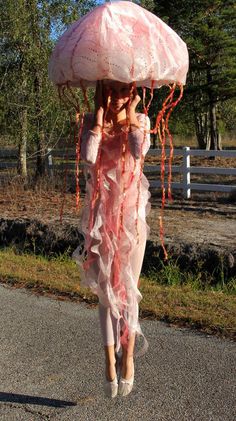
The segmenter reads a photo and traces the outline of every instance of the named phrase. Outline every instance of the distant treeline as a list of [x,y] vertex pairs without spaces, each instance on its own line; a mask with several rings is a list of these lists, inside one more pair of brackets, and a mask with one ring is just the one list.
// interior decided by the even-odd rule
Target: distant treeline
[[[70,133],[70,120],[68,110],[60,104],[57,92],[48,79],[48,60],[57,38],[71,23],[97,5],[95,0],[38,1],[34,0],[5,0],[1,5],[1,40],[0,79],[1,87],[0,110],[0,138],[5,148],[7,144],[18,147],[19,155],[18,173],[27,176],[26,156],[33,153],[37,154],[36,176],[44,175],[46,149],[55,145],[61,137],[65,138]],[[187,44],[190,56],[190,67],[183,100],[174,113],[170,124],[173,132],[182,136],[195,134],[199,148],[221,149],[221,133],[236,130],[236,10],[234,1],[226,0],[197,0],[193,1],[185,0],[144,0],[138,3],[145,7],[162,19],[176,31]],[[154,116],[166,92],[164,87],[155,92],[150,112],[150,117]],[[89,92],[89,100],[93,105],[93,92]]]

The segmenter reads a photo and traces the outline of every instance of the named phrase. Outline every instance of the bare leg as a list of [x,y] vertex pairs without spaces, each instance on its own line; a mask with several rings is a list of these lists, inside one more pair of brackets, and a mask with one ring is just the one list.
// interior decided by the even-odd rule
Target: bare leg
[[115,352],[115,342],[114,329],[112,317],[109,307],[106,307],[99,303],[99,314],[101,330],[103,340],[105,355],[106,377],[108,381],[114,380],[116,374],[116,370],[115,363],[116,365]]
[[[140,274],[142,266],[143,260],[146,244],[146,227],[145,225],[139,228],[139,239],[140,237],[139,245],[131,256],[130,261],[133,272],[134,278],[138,284]],[[122,347],[122,370],[121,374],[123,378],[128,380],[132,377],[133,371],[133,358],[135,342],[135,338],[136,334],[130,335],[127,348]]]
[[129,379],[132,377],[133,371],[133,358],[135,342],[135,333],[131,335],[129,339],[127,349],[124,347],[122,347],[122,370],[121,374],[123,378],[128,380]]
[[104,346],[105,355],[106,373],[106,377],[108,381],[113,381],[116,375],[116,368],[115,363],[116,365],[115,352],[115,346],[113,345],[109,346]]

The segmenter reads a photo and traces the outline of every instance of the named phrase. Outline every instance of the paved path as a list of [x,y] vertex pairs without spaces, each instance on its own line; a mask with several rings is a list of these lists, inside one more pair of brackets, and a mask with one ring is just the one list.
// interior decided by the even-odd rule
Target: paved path
[[0,285],[0,421],[39,421],[43,420],[68,421],[91,421],[95,420],[110,421],[138,420],[159,421],[234,421],[236,417],[235,400],[235,343],[183,329],[170,327],[156,321],[143,321],[142,326],[150,345],[148,353],[136,361],[136,373],[134,390],[127,398],[118,397],[113,400],[104,397],[101,385],[103,378],[103,352],[96,308],[92,309],[83,304],[59,301],[49,298],[34,295],[22,290],[11,289]]

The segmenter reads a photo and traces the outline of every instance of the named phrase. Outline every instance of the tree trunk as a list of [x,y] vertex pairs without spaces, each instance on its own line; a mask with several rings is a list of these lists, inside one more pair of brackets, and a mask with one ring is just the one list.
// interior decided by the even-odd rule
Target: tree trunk
[[215,105],[212,101],[210,104],[210,110],[209,114],[210,120],[210,149],[213,150],[217,150],[218,148],[217,134],[218,130],[217,129],[216,110],[216,103]]
[[21,130],[20,139],[18,147],[18,157],[17,170],[18,174],[19,174],[24,177],[27,177],[27,163],[26,158],[27,144],[28,124],[28,115],[26,107],[20,114]]
[[[32,68],[35,74],[34,83],[35,102],[36,122],[37,132],[35,136],[37,155],[35,177],[36,175],[36,179],[44,175],[46,171],[46,163],[45,165],[46,153],[45,142],[44,121],[42,105],[42,90],[43,72],[39,61],[36,56],[35,62],[33,64]],[[36,0],[32,0],[28,2],[31,12],[32,38],[33,44],[39,55],[42,50],[42,42],[40,36],[40,21],[38,9]]]
[[37,147],[37,151],[36,170],[36,178],[40,177],[44,175],[45,175],[46,169],[45,161],[46,157],[45,140],[45,134],[43,130],[41,129],[39,133],[38,132],[36,141]]
[[37,70],[34,82],[35,98],[35,106],[37,118],[37,124],[38,130],[36,136],[37,157],[36,164],[36,174],[35,172],[36,178],[43,176],[44,174],[45,176],[46,169],[46,165],[45,161],[46,157],[45,138],[45,134],[43,126],[43,119],[42,115],[43,113],[41,105],[41,95],[42,89],[41,76],[39,72]]
[[221,135],[218,130],[217,135],[217,148],[218,150],[222,150],[222,140]]
[[199,112],[198,110],[194,108],[194,112],[195,130],[196,134],[199,148],[201,149],[205,149],[207,148],[208,140],[208,114],[206,113]]
[[209,126],[210,132],[210,150],[217,150],[218,148],[217,134],[218,132],[217,124],[216,111],[216,104],[213,97],[212,88],[211,90],[212,76],[209,68],[207,71],[208,95],[209,99],[209,118],[210,128]]

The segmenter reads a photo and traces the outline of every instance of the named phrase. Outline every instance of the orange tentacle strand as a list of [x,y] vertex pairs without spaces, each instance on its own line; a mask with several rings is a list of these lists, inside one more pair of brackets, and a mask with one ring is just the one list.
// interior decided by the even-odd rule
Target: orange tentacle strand
[[173,98],[176,86],[174,83],[173,86],[170,86],[170,92],[164,102],[161,110],[158,114],[155,127],[152,131],[153,133],[157,132],[161,145],[161,180],[162,198],[160,216],[160,238],[165,260],[168,258],[168,254],[164,245],[164,235],[163,220],[165,201],[166,196],[165,189],[165,166],[166,156],[165,151],[166,137],[166,133],[169,141],[170,153],[168,163],[168,199],[172,201],[171,190],[172,171],[173,149],[173,139],[168,126],[171,113],[182,97],[183,93],[183,89],[182,85],[179,85],[180,91],[178,98],[174,101]]
[[[67,109],[69,113],[70,119],[70,133],[69,140],[70,138],[69,144],[72,140],[72,136],[74,137],[74,141],[76,145],[76,181],[78,177],[77,172],[78,174],[78,169],[80,145],[80,135],[77,142],[76,140],[78,129],[80,114],[80,108],[79,101],[68,84],[66,85],[58,86],[58,93],[60,101],[62,102]],[[66,189],[68,169],[68,146],[67,144],[66,159],[66,164],[64,176],[64,180],[62,194],[62,203],[60,211],[60,221],[62,224],[63,213],[65,204],[66,194]],[[75,108],[76,114],[75,121],[73,121],[69,105],[71,105]],[[79,192],[76,196],[79,197]],[[78,198],[77,201],[78,204]]]
[[84,102],[87,108],[88,113],[89,112],[91,111],[89,102],[87,94],[87,91],[83,84],[82,80],[81,79],[80,83],[84,98]]
[[[83,128],[84,120],[84,111],[81,116],[80,123],[80,128],[79,125],[79,118],[80,116],[77,112],[76,115],[76,125],[75,130],[76,128],[77,134],[76,131],[74,135],[74,139],[76,150],[76,208],[78,211],[79,207],[80,192],[79,181],[79,166],[80,156],[81,136]],[[79,126],[79,130],[78,128]]]
[[63,214],[64,210],[66,195],[67,178],[68,172],[68,149],[72,139],[72,133],[73,123],[71,118],[71,114],[69,114],[70,116],[70,128],[69,143],[67,140],[66,153],[66,165],[64,173],[64,179],[62,191],[62,201],[60,211],[60,223],[62,223]]
[[90,231],[93,227],[94,223],[94,210],[96,202],[100,195],[100,172],[102,155],[101,152],[102,152],[101,147],[102,143],[104,139],[104,121],[106,120],[106,116],[109,109],[110,99],[110,95],[108,95],[107,103],[106,108],[105,114],[103,119],[102,136],[101,142],[98,151],[98,153],[96,165],[96,185],[94,189],[92,198],[91,203],[90,215],[89,220],[89,229]]
[[[126,131],[125,130],[125,135],[122,146],[122,159],[121,164],[122,162],[121,176],[123,189],[122,196],[122,200],[120,214],[120,220],[118,234],[118,238],[120,238],[121,232],[122,230],[123,232],[123,215],[124,205],[127,187],[125,184],[125,176],[124,178],[125,170],[125,159],[128,141],[128,133],[129,121],[128,116],[126,120],[127,124]],[[129,108],[129,107],[130,103],[128,106],[128,110]]]
[[166,131],[168,136],[169,142],[170,153],[169,157],[168,166],[168,198],[171,202],[172,200],[171,188],[172,172],[172,168],[173,152],[174,148],[173,147],[173,138],[171,133],[170,132],[168,124],[169,124],[169,120],[170,116],[174,109],[181,99],[183,95],[183,86],[181,85],[179,85],[180,89],[180,92],[178,98],[172,104],[170,108],[166,117]]
[[151,83],[150,98],[146,108],[147,112],[149,111],[150,106],[153,99],[154,91],[154,80],[152,80]]
[[[139,202],[140,198],[141,180],[143,171],[144,163],[143,147],[146,141],[147,137],[146,138],[147,132],[147,127],[145,127],[144,130],[144,134],[143,141],[141,147],[141,158],[139,176],[137,185],[138,191],[137,199],[136,204],[136,215],[135,224],[137,235],[137,244],[139,243],[138,222],[138,218]],[[151,87],[150,98],[148,103],[146,106],[146,88],[144,87],[142,88],[143,92],[143,110],[145,115],[147,116],[153,97],[154,81],[151,82]]]

